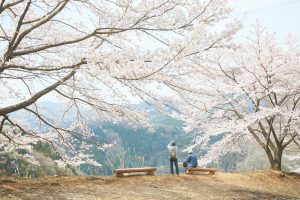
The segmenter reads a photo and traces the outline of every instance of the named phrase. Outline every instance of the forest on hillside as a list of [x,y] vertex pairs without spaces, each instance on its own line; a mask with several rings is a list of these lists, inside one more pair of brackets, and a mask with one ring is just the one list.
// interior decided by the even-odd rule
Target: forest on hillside
[[[92,121],[90,124],[91,129],[95,132],[94,140],[98,140],[113,145],[106,149],[100,150],[96,148],[89,149],[95,160],[102,164],[99,166],[95,166],[86,164],[82,164],[77,167],[70,165],[59,167],[55,161],[61,159],[61,155],[55,153],[49,144],[41,142],[33,145],[34,155],[37,162],[30,163],[26,159],[28,152],[25,150],[17,150],[8,152],[0,151],[0,176],[33,177],[40,177],[48,175],[113,175],[113,169],[120,168],[125,168],[151,166],[157,167],[157,173],[169,173],[169,164],[167,144],[174,139],[179,147],[179,162],[183,162],[187,157],[187,152],[182,151],[186,149],[193,143],[194,133],[186,134],[183,129],[183,122],[162,114],[156,111],[152,111],[153,124],[155,124],[155,131],[152,132],[145,128],[141,127],[134,128],[126,126],[126,124],[114,124],[109,122],[97,121]],[[267,159],[263,157],[263,152],[255,150],[254,149],[250,155],[236,153],[226,154],[217,162],[201,167],[214,167],[223,172],[239,172],[260,169],[267,169],[269,166]],[[285,171],[289,171],[296,168],[300,165],[299,161],[295,163],[287,161],[284,167]],[[43,102],[46,106],[56,108],[56,113],[59,113],[63,106],[57,103]],[[200,146],[194,149],[194,150],[199,159],[206,154],[206,150]],[[37,125],[32,121],[30,116],[27,116],[33,127]],[[211,143],[217,142],[221,138],[212,138]],[[183,167],[180,167],[180,172],[183,173]],[[138,105],[142,108],[146,105]]]

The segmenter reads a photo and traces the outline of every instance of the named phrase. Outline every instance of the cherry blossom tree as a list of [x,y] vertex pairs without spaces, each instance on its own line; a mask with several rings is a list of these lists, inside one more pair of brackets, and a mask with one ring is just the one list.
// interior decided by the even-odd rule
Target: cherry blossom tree
[[[281,170],[283,153],[288,146],[293,145],[300,151],[299,116],[300,118],[300,83],[299,79],[300,71],[300,48],[295,38],[288,36],[284,45],[279,45],[276,41],[274,33],[267,32],[265,28],[257,24],[247,41],[240,48],[233,50],[219,51],[212,57],[210,62],[202,62],[194,58],[194,66],[198,67],[199,73],[195,75],[195,79],[199,80],[198,87],[199,95],[190,95],[194,100],[188,105],[184,106],[185,111],[190,113],[191,118],[186,118],[187,122],[187,129],[201,128],[199,132],[204,131],[195,138],[195,145],[201,145],[207,149],[208,153],[202,160],[203,163],[207,163],[217,159],[226,152],[246,150],[248,145],[254,141],[265,151],[272,169],[277,170]],[[211,138],[219,138],[217,142],[211,145]]]
[[[107,119],[115,121],[126,121],[130,124],[150,126],[147,116],[147,112],[135,109],[132,105],[132,99],[137,99],[153,105],[160,111],[167,107],[165,91],[177,93],[180,89],[191,90],[187,76],[195,70],[182,63],[190,62],[191,57],[197,55],[207,55],[211,49],[220,48],[229,45],[232,34],[239,29],[239,24],[229,24],[224,32],[213,31],[213,27],[221,20],[225,18],[230,11],[226,6],[226,1],[214,0],[147,0],[141,1],[127,0],[2,0],[0,4],[0,98],[1,102],[0,113],[0,148],[25,148],[29,151],[30,145],[42,140],[51,144],[53,148],[58,150],[69,149],[69,153],[63,156],[63,160],[69,160],[73,164],[78,165],[84,162],[94,163],[90,156],[86,151],[91,144],[97,145],[102,149],[104,144],[94,138],[93,132],[88,129],[86,120],[83,112],[91,109],[103,119]],[[38,101],[54,97],[66,103],[65,113],[59,117],[49,109],[41,107]],[[29,116],[38,121],[43,128],[38,129],[26,124],[24,119],[16,118],[14,113],[19,113],[23,116]],[[68,120],[69,113],[76,109],[76,118],[70,126],[66,127],[63,123]]]

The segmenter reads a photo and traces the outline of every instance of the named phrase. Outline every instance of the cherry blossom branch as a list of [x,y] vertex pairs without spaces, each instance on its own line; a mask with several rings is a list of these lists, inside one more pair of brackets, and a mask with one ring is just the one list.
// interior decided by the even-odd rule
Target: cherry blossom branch
[[[19,110],[28,106],[32,104],[37,101],[41,97],[55,89],[73,76],[76,72],[76,70],[74,69],[63,78],[52,85],[47,87],[39,92],[37,93],[29,99],[17,104],[3,108],[0,109],[0,115],[5,115],[12,112]],[[84,60],[74,65],[74,68],[81,66],[81,65],[87,63]]]

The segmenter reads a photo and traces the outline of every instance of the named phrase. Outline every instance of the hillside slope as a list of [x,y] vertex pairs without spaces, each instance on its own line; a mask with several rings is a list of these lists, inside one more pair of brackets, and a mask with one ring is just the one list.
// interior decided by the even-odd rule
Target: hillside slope
[[69,177],[65,176],[55,177],[46,177],[39,179],[22,180],[18,179],[4,178],[0,178],[0,199],[31,199],[35,200],[46,199],[138,199],[300,199],[300,174],[283,174],[271,171],[258,171],[240,174],[224,173],[218,173],[215,175],[206,175],[202,174],[196,175],[184,175],[176,176],[166,175],[144,176],[130,176],[122,178],[110,177]]

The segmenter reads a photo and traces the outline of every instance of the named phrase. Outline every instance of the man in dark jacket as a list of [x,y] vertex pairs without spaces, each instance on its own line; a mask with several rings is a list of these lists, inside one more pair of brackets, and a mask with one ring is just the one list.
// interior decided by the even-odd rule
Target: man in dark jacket
[[184,167],[189,168],[196,168],[198,164],[196,155],[194,154],[192,150],[189,150],[188,152],[188,156],[185,162],[184,163]]

